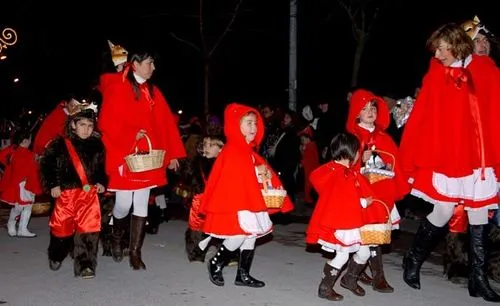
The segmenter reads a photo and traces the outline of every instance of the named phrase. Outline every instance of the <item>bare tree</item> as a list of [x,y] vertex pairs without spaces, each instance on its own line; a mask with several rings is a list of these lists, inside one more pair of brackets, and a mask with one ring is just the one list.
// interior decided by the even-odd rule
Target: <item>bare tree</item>
[[351,80],[351,86],[353,87],[357,86],[361,60],[367,40],[369,39],[372,29],[378,18],[382,1],[378,0],[337,0],[338,4],[342,7],[347,14],[350,20],[352,29],[352,33],[356,43],[356,47],[354,56]]
[[174,33],[169,33],[173,38],[193,48],[200,53],[203,61],[203,74],[204,78],[203,82],[204,94],[203,100],[204,106],[204,110],[207,114],[210,109],[209,98],[210,76],[210,72],[211,60],[214,54],[228,34],[233,30],[233,26],[238,15],[241,11],[243,0],[237,0],[235,5],[224,28],[211,45],[207,40],[206,21],[204,12],[205,8],[204,0],[199,0],[199,11],[198,20],[199,26],[200,42],[196,43],[179,37]]

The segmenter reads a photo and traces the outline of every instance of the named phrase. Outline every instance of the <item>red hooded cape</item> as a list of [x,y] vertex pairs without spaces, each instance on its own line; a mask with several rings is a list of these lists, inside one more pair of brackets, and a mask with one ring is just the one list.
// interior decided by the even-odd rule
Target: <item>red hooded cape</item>
[[34,153],[38,155],[43,155],[43,153],[48,144],[57,136],[62,136],[64,133],[64,126],[67,118],[67,114],[65,111],[65,102],[60,102],[56,108],[44,119],[40,127],[34,140],[33,147]]
[[[200,212],[205,215],[205,221],[203,227],[203,232],[221,235],[242,235],[247,234],[240,227],[237,214],[238,211],[247,210],[253,212],[261,212],[266,210],[270,213],[291,211],[294,206],[287,196],[281,209],[267,209],[261,193],[262,185],[258,183],[255,171],[255,167],[262,164],[267,164],[262,157],[255,153],[254,149],[262,140],[264,133],[263,121],[258,111],[248,106],[232,103],[226,107],[224,115],[224,130],[227,141],[215,162],[208,179],[201,201]],[[257,117],[257,134],[253,143],[247,144],[240,130],[240,120],[250,112],[255,113]],[[272,177],[272,183],[275,188],[282,186],[278,176],[273,172]]]
[[380,204],[375,202],[366,209],[361,206],[360,202],[360,198],[374,197],[374,193],[366,179],[354,169],[348,168],[338,163],[332,161],[321,166],[311,174],[310,179],[319,196],[306,233],[306,242],[310,244],[316,244],[319,239],[335,244],[339,243],[334,236],[335,230],[346,230],[359,228],[366,224],[386,223],[389,217],[386,210]]
[[20,187],[19,184],[24,181],[30,180],[32,183],[30,189],[24,188],[36,194],[41,194],[42,189],[39,183],[37,172],[38,168],[35,158],[35,154],[26,148],[20,147],[15,148],[11,146],[4,149],[10,151],[10,160],[7,165],[4,174],[0,180],[0,200],[12,205],[17,204],[31,204],[34,202],[21,199]]
[[[124,78],[118,79],[115,74],[109,74],[109,82],[100,84],[100,90],[102,90],[103,100],[98,122],[98,126],[102,134],[102,139],[106,149],[106,171],[109,177],[108,188],[116,190],[135,190],[149,187],[165,185],[167,183],[166,168],[171,160],[185,157],[186,153],[173,115],[164,97],[158,88],[154,87],[154,98],[150,102],[142,91],[140,97],[136,100],[132,85],[128,79]],[[146,130],[147,134],[151,141],[152,149],[166,150],[163,168],[137,173],[130,172],[124,158],[134,152],[136,146],[141,151],[149,151],[148,145],[145,137],[138,142],[135,140],[137,133],[142,129]],[[123,165],[123,175],[118,171]]]
[[[390,154],[379,153],[379,156],[384,162],[392,165],[395,173],[395,178],[378,181],[371,186],[378,198],[388,205],[391,211],[394,206],[394,202],[402,199],[410,190],[408,179],[404,174],[400,165],[399,151],[397,146],[389,135],[385,131],[388,127],[390,123],[390,114],[387,105],[383,99],[364,89],[359,89],[353,93],[350,102],[347,126],[347,130],[357,136],[361,144],[361,153],[365,150],[370,149],[374,146],[376,150],[381,150]],[[377,118],[375,122],[375,130],[372,132],[359,126],[357,120],[362,109],[372,100],[377,100]],[[360,170],[361,164],[361,157],[355,167]]]

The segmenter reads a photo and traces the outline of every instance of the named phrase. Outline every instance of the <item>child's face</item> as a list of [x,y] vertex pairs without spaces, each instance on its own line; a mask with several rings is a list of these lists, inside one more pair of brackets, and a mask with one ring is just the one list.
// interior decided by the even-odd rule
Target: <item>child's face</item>
[[82,118],[76,122],[72,122],[71,125],[73,130],[78,137],[82,139],[86,139],[90,137],[92,134],[94,130],[94,125],[93,121],[90,120],[85,118]]
[[372,102],[368,102],[365,106],[361,111],[359,117],[360,122],[366,124],[374,124],[377,118],[377,109],[376,105]]
[[240,122],[240,129],[243,136],[244,136],[247,143],[250,143],[255,140],[255,139],[257,132],[257,118],[255,114],[251,113],[243,117]]
[[216,144],[209,140],[205,140],[207,141],[204,141],[203,150],[203,156],[209,159],[216,158],[219,154],[221,150],[221,148]]

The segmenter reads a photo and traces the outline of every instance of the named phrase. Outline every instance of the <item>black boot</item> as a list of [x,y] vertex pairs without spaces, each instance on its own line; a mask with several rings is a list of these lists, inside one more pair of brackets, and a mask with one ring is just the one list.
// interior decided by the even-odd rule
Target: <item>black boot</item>
[[490,287],[487,275],[486,274],[486,246],[488,234],[488,225],[469,225],[470,236],[469,261],[471,270],[469,275],[468,288],[470,296],[475,297],[483,297],[484,300],[491,302],[500,302],[500,296]]
[[351,258],[348,263],[347,270],[345,274],[341,279],[341,286],[349,290],[353,293],[358,296],[365,296],[365,291],[362,287],[358,285],[357,281],[359,276],[364,269],[367,264],[358,264]]
[[128,219],[127,221],[128,216],[124,217],[126,218],[119,219],[115,217],[113,217],[113,222],[112,245],[112,257],[115,262],[120,262],[122,261],[124,256],[123,251],[122,242],[121,244],[122,238],[126,230],[126,226],[128,225]]
[[129,251],[130,266],[135,270],[144,269],[145,271],[146,267],[142,260],[142,256],[141,252],[143,243],[145,236],[145,229],[146,217],[139,217],[132,214],[131,227],[131,235]]
[[439,241],[444,235],[446,227],[437,227],[430,223],[427,218],[424,218],[416,234],[412,245],[403,258],[403,267],[404,271],[403,276],[404,281],[411,287],[415,289],[420,289],[420,267],[427,258],[431,251],[435,248]]
[[340,275],[340,271],[336,269],[327,263],[326,262],[323,271],[323,277],[318,289],[318,296],[321,298],[333,301],[338,301],[343,300],[343,296],[335,292],[333,288],[337,280]]
[[214,257],[209,260],[207,264],[210,281],[214,284],[218,286],[224,286],[224,279],[222,273],[223,268],[226,264],[233,252],[227,250],[223,243],[218,249]]
[[369,265],[367,265],[365,269],[360,275],[358,279],[362,284],[368,285],[372,285],[373,280],[366,272],[366,271],[369,267]]
[[235,285],[240,286],[246,286],[256,288],[264,287],[265,283],[252,277],[250,274],[250,270],[254,256],[255,250],[241,250],[238,266],[236,279],[235,280]]
[[50,237],[50,241],[48,249],[49,266],[51,270],[56,271],[61,267],[62,262],[66,257],[72,248],[73,240],[73,236],[66,237],[60,238],[55,236],[51,234]]
[[382,248],[379,246],[375,247],[370,247],[371,255],[369,261],[369,265],[371,269],[373,277],[371,285],[372,285],[373,290],[383,293],[390,293],[394,292],[394,288],[390,286],[385,278],[384,269],[383,270]]
[[99,232],[95,233],[79,233],[75,234],[74,241],[74,273],[75,277],[80,277],[85,279],[94,278],[97,264],[97,256],[98,248]]

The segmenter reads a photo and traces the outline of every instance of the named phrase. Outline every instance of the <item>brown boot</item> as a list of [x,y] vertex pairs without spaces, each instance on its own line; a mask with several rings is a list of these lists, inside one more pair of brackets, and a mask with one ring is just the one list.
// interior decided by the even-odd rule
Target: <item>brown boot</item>
[[362,284],[368,285],[372,285],[372,283],[373,279],[366,273],[366,269],[370,266],[368,264],[367,267],[360,275],[358,279]]
[[141,251],[145,235],[145,229],[146,217],[140,217],[133,215],[131,222],[131,232],[129,253],[130,265],[134,270],[147,269],[141,257]]
[[339,301],[343,300],[343,296],[335,292],[333,288],[337,280],[340,275],[340,271],[336,269],[327,263],[326,263],[323,270],[323,277],[319,286],[318,291],[318,296],[321,298],[333,301]]
[[369,260],[369,264],[371,268],[373,275],[372,287],[375,291],[383,293],[390,293],[394,292],[394,288],[389,285],[385,278],[383,267],[382,251],[380,246],[375,247],[371,247],[370,250],[372,255]]
[[356,263],[352,258],[348,263],[348,267],[346,273],[341,279],[341,286],[349,290],[358,296],[365,296],[365,290],[358,285],[357,281],[360,274],[363,270],[365,268],[365,264],[360,264]]

